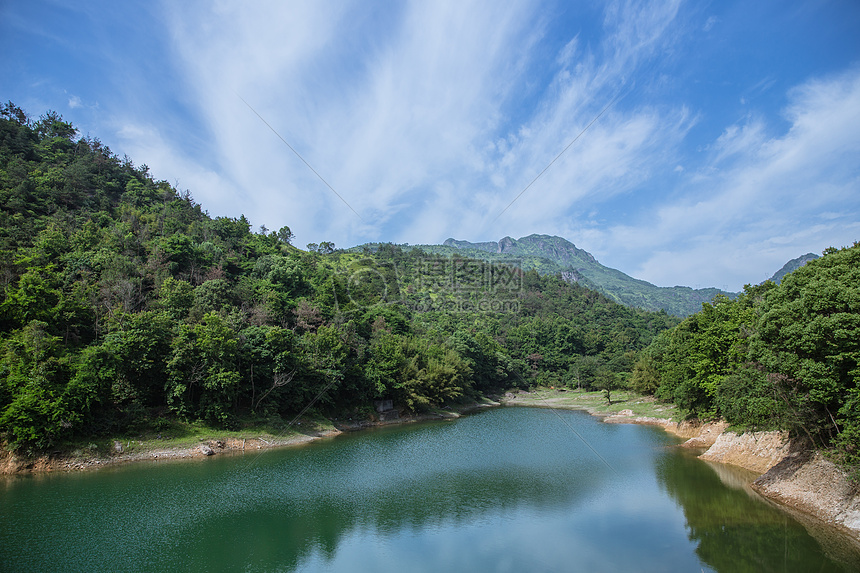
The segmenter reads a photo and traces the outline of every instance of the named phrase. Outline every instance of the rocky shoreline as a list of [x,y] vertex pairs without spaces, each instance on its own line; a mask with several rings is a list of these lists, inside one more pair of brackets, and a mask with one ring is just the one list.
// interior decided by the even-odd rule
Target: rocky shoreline
[[739,434],[727,430],[730,425],[724,421],[703,423],[687,421],[677,422],[671,419],[652,416],[637,416],[630,408],[615,412],[606,412],[596,407],[566,403],[557,393],[549,398],[539,395],[537,400],[522,399],[522,394],[510,394],[502,401],[505,405],[575,409],[584,410],[608,423],[636,424],[658,426],[670,433],[686,440],[680,447],[705,450],[698,457],[702,460],[741,467],[759,476],[747,485],[764,498],[788,509],[796,516],[807,523],[811,520],[840,531],[852,539],[857,546],[852,550],[860,553],[860,484],[853,483],[844,471],[819,453],[803,448],[799,442],[790,442],[784,432],[756,432]]
[[62,471],[82,471],[135,462],[177,460],[196,458],[204,458],[212,455],[299,445],[341,433],[337,430],[327,430],[295,436],[246,438],[229,437],[202,440],[197,445],[147,448],[142,451],[127,450],[120,441],[115,441],[114,450],[109,456],[97,455],[44,455],[30,458],[17,456],[9,452],[4,452],[0,457],[0,475]]
[[656,425],[671,433],[687,439],[681,447],[708,448],[698,458],[708,461],[739,466],[760,475],[750,484],[751,488],[765,498],[814,518],[845,533],[860,543],[860,485],[851,482],[846,472],[817,452],[803,448],[798,442],[791,442],[785,432],[754,432],[739,434],[726,430],[728,424],[721,422],[701,424],[686,422],[677,423],[666,419],[634,417],[629,410],[603,418],[607,423],[631,423]]

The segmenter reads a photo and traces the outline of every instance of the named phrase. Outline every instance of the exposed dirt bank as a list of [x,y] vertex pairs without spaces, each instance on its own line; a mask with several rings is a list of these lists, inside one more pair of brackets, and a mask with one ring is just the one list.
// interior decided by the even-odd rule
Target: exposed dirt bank
[[736,465],[750,470],[762,475],[783,460],[789,453],[790,447],[787,434],[780,432],[753,432],[738,434],[731,432],[723,432],[700,458],[705,460]]
[[[860,485],[850,482],[846,473],[819,453],[804,449],[797,443],[790,442],[784,432],[755,432],[740,434],[725,431],[728,426],[725,422],[702,424],[684,422],[680,424],[667,420],[614,415],[606,418],[606,422],[623,423],[642,423],[662,426],[666,431],[688,439],[681,447],[709,447],[699,458],[703,460],[742,467],[760,476],[751,484],[752,489],[761,495],[791,509],[793,515],[806,524],[810,531],[816,531],[815,536],[828,547],[839,546],[811,521],[816,520],[843,531],[855,540],[860,542]],[[855,547],[852,551],[857,552],[860,547]]]
[[[699,458],[707,461],[736,466],[749,470],[759,477],[751,483],[751,488],[764,497],[790,509],[792,514],[806,525],[825,547],[839,548],[837,541],[813,521],[818,521],[841,530],[860,543],[860,485],[850,482],[846,473],[819,453],[803,448],[799,443],[789,441],[785,432],[753,432],[740,434],[725,431],[727,423],[692,424],[654,421],[645,419],[644,423],[660,425],[667,431],[683,437],[691,436],[681,447],[710,446]],[[637,417],[612,416],[605,421],[640,423]],[[851,550],[856,554],[860,549],[858,544]]]
[[[722,431],[709,449],[699,456],[703,460],[742,467],[755,473],[758,477],[751,484],[752,489],[766,498],[792,510],[792,514],[807,525],[808,529],[814,529],[813,519],[843,531],[856,541],[860,541],[860,485],[851,482],[844,471],[817,452],[805,448],[800,442],[791,442],[785,432],[752,432],[740,434]],[[853,551],[860,551],[860,544]],[[834,540],[827,540],[831,546]]]

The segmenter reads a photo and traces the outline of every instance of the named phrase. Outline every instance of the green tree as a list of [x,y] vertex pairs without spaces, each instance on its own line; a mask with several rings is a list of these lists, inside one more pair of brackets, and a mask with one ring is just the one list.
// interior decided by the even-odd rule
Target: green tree
[[171,357],[167,365],[167,403],[174,412],[186,418],[197,418],[221,425],[228,425],[232,419],[232,407],[238,392],[241,378],[239,370],[239,341],[235,332],[224,319],[213,311],[204,316],[201,323],[194,325],[181,325],[178,336],[173,340]]
[[277,237],[280,242],[287,245],[291,245],[291,242],[294,237],[294,235],[288,226],[282,226],[277,233]]
[[614,372],[606,366],[601,366],[595,373],[594,387],[603,392],[608,404],[612,405],[611,396],[612,391],[623,389],[626,385],[620,375]]
[[2,364],[3,374],[2,388],[3,408],[0,414],[0,428],[11,448],[32,453],[50,447],[63,437],[71,434],[71,430],[79,420],[80,413],[72,409],[65,392],[70,372],[68,360],[64,355],[60,338],[50,334],[46,323],[34,320],[8,340],[5,344]]
[[654,359],[650,355],[643,353],[635,363],[631,376],[630,382],[631,388],[637,392],[644,394],[652,395],[657,391],[660,381],[660,377],[656,367]]
[[243,388],[245,396],[252,412],[258,413],[272,410],[277,411],[279,405],[291,403],[290,395],[300,393],[295,376],[298,366],[298,358],[294,354],[294,332],[277,326],[253,326],[243,330],[240,335],[244,368],[243,378],[249,382]]
[[785,277],[780,285],[766,293],[761,305],[761,317],[757,325],[757,335],[751,343],[750,356],[772,374],[790,416],[789,426],[795,433],[808,436],[819,444],[843,443],[839,433],[854,431],[857,417],[852,408],[856,403],[855,395],[860,384],[860,243],[849,248],[829,251],[821,258],[811,262]]

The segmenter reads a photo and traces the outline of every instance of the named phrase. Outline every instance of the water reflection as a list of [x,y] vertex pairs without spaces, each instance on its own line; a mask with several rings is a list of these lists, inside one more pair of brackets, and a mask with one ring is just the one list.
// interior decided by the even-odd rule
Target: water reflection
[[[279,569],[294,570],[312,559],[330,564],[347,538],[407,538],[435,531],[451,530],[503,521],[520,509],[537,513],[572,506],[607,479],[609,470],[595,467],[564,434],[563,446],[569,452],[551,463],[544,449],[536,449],[527,436],[513,437],[487,425],[482,436],[469,435],[476,427],[455,428],[438,425],[378,432],[373,435],[348,436],[303,451],[301,456],[267,456],[249,471],[221,476],[219,508],[211,507],[209,513],[184,525],[186,546],[169,549],[185,557],[173,564],[194,570],[200,564],[193,539],[218,540],[205,558],[240,569],[260,560]],[[460,452],[445,451],[453,442],[461,447]],[[511,448],[528,448],[511,457]],[[174,517],[180,521],[187,513],[187,508]]]
[[832,560],[801,524],[752,493],[747,485],[750,475],[746,472],[715,464],[706,464],[688,455],[667,455],[658,459],[657,476],[669,495],[678,502],[685,515],[690,539],[697,542],[696,554],[714,570],[727,572],[850,571],[860,570],[860,554],[849,553],[839,556],[847,561],[840,564]]
[[[408,426],[345,436],[293,450],[175,464],[114,468],[84,475],[68,474],[9,480],[0,497],[0,571],[82,570],[143,571],[344,571],[533,570],[645,571],[704,570],[728,571],[841,570],[799,524],[741,488],[742,479],[724,472],[722,478],[705,464],[667,446],[675,440],[655,428],[602,424],[582,413],[511,408],[487,412],[453,422]],[[609,469],[576,435],[582,436],[613,469]]]

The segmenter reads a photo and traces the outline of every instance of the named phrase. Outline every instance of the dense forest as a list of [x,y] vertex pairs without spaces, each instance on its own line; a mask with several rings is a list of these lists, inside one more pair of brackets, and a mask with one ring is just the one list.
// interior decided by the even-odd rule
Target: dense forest
[[634,389],[680,405],[689,415],[705,418],[721,417],[742,428],[782,429],[820,449],[829,450],[836,460],[853,467],[855,477],[860,475],[860,242],[849,248],[826,250],[823,256],[785,276],[779,285],[769,281],[757,286],[748,286],[735,301],[720,296],[676,327],[660,333],[638,360],[630,380]]
[[311,408],[325,415],[373,416],[373,400],[391,400],[399,410],[417,412],[513,387],[564,386],[607,390],[623,386],[675,403],[690,417],[725,419],[741,428],[786,429],[855,468],[860,467],[860,245],[828,251],[776,283],[749,286],[735,300],[720,296],[686,319],[624,307],[583,286],[498,263],[380,244],[343,252],[328,241],[297,249],[290,229],[252,231],[247,218],[210,217],[189,193],[152,178],[147,167],[117,156],[97,139],[78,136],[75,128],[52,111],[34,120],[11,102],[0,107],[0,270],[4,295],[0,310],[0,429],[7,448],[35,454],[76,438],[155,429],[167,419],[198,420],[225,428],[290,417]]
[[44,451],[80,437],[116,435],[156,428],[169,419],[198,420],[227,429],[263,420],[286,419],[311,408],[326,415],[373,416],[373,400],[391,400],[401,411],[420,411],[515,386],[564,385],[611,390],[625,383],[640,354],[660,332],[680,322],[666,314],[629,309],[581,286],[499,264],[380,245],[357,252],[339,251],[330,241],[296,249],[290,228],[252,230],[247,218],[210,217],[191,195],[151,176],[147,167],[117,156],[97,139],[78,136],[76,128],[52,111],[34,120],[11,102],[0,107],[0,270],[4,295],[0,310],[0,428],[7,447],[25,453]]

